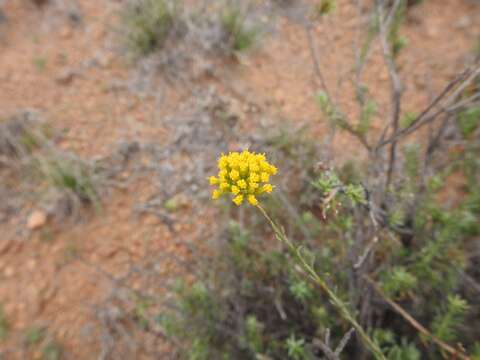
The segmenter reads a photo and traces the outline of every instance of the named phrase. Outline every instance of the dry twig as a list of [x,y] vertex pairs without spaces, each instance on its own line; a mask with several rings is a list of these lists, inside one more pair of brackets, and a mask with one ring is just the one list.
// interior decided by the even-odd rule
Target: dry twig
[[387,303],[413,327],[422,334],[431,340],[445,351],[452,355],[454,359],[455,358],[466,360],[472,360],[469,356],[459,351],[441,340],[434,335],[416,320],[405,310],[399,305],[388,297],[374,281],[367,275],[365,275],[364,278],[372,287],[383,300]]

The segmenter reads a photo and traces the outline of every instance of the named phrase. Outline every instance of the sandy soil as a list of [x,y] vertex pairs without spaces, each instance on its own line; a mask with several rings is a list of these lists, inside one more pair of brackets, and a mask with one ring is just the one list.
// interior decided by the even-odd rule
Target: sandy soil
[[[118,32],[118,13],[122,5],[120,1],[79,0],[76,8],[69,2],[60,2],[40,8],[25,0],[7,0],[0,7],[8,20],[0,24],[0,117],[6,117],[25,107],[39,110],[50,126],[62,133],[58,146],[87,158],[106,156],[123,140],[166,144],[171,134],[159,119],[176,113],[188,95],[179,85],[165,82],[159,73],[157,82],[162,87],[156,93],[140,92],[132,84],[135,65],[129,64],[122,55]],[[32,326],[45,326],[64,347],[69,357],[77,359],[95,359],[101,348],[94,308],[111,294],[112,284],[99,269],[119,276],[128,269],[128,265],[153,253],[174,252],[188,256],[189,250],[178,242],[166,225],[155,215],[139,215],[133,211],[136,205],[153,195],[157,188],[147,175],[110,190],[99,213],[84,211],[80,221],[67,221],[63,224],[49,222],[38,230],[18,232],[18,227],[25,229],[29,214],[38,208],[35,202],[29,203],[22,217],[0,224],[0,299],[13,334],[20,334]],[[241,59],[239,63],[219,70],[214,77],[201,77],[192,86],[196,88],[212,88],[240,103],[244,130],[252,129],[264,117],[310,124],[312,133],[322,141],[329,129],[313,97],[322,88],[315,74],[305,28],[300,24],[282,17],[273,32],[265,35],[259,48]],[[462,68],[480,30],[480,7],[466,0],[427,1],[411,11],[401,33],[409,39],[409,46],[399,55],[400,71],[405,84],[406,109],[417,110],[426,104],[431,96]],[[347,79],[355,65],[353,46],[358,39],[357,9],[347,1],[340,1],[336,12],[312,28],[322,73],[331,92],[337,96],[348,114],[358,114],[351,84]],[[379,103],[378,129],[388,104],[388,77],[379,52],[374,50],[367,63],[364,80]],[[196,220],[190,218],[190,207],[177,212],[176,231],[185,235],[194,234]],[[0,345],[0,351],[21,347],[23,352],[7,353],[5,358],[41,358],[41,353],[27,349],[14,339]],[[346,135],[335,138],[334,146],[339,157],[358,148],[355,140]],[[70,19],[73,9],[80,15],[80,22]],[[168,273],[174,265],[167,262],[161,271]],[[258,110],[249,111],[251,105]],[[128,178],[130,169],[123,176]]]

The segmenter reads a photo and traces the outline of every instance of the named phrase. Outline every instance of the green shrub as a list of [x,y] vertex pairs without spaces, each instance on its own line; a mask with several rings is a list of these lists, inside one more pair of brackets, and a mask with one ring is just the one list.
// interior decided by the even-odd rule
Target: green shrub
[[225,7],[221,16],[221,23],[226,40],[227,47],[231,50],[241,52],[250,49],[255,43],[258,37],[259,31],[257,28],[250,26],[246,22],[248,14],[239,7],[233,3]]
[[[477,282],[480,275],[476,268],[480,260],[475,242],[480,232],[478,179],[480,171],[477,124],[471,109],[449,114],[457,120],[431,129],[426,144],[405,141],[406,131],[417,118],[401,109],[392,110],[394,121],[385,126],[382,134],[372,134],[371,124],[376,113],[375,100],[368,97],[368,88],[359,84],[356,95],[359,108],[359,118],[352,122],[328,91],[318,93],[317,100],[323,113],[332,125],[348,132],[360,141],[367,155],[363,158],[354,154],[341,171],[318,161],[322,154],[312,138],[301,131],[280,131],[273,136],[266,136],[253,145],[267,152],[282,174],[276,191],[257,208],[237,208],[225,203],[213,245],[189,270],[189,276],[176,290],[169,308],[158,317],[159,323],[172,338],[181,343],[181,357],[199,359],[313,359],[329,355],[331,344],[342,344],[351,326],[356,330],[355,340],[344,342],[344,358],[412,360],[441,358],[448,353],[478,353],[478,332],[480,320],[467,314],[478,310],[478,295],[466,279]],[[400,30],[409,3],[402,1],[397,11],[390,14],[391,25],[385,36],[391,51],[385,51],[385,62],[391,66],[403,45]],[[454,201],[442,199],[452,173],[462,179],[461,195]],[[388,17],[381,19],[377,17],[367,35],[370,43]],[[461,154],[453,154],[449,145],[461,143]],[[392,98],[400,96],[392,85]]]
[[51,186],[60,190],[74,195],[83,202],[98,205],[98,200],[97,185],[96,179],[98,178],[93,167],[77,157],[53,153],[48,153],[35,158],[35,166],[38,170],[40,177],[46,181]]
[[480,123],[480,106],[475,106],[464,111],[459,115],[458,120],[459,125],[463,135],[466,137],[470,136],[478,127]]
[[173,33],[178,25],[179,19],[178,10],[179,12],[177,1],[163,0],[142,0],[139,2],[128,6],[124,14],[124,20],[127,43],[134,55],[147,55],[163,47],[169,35]]
[[7,338],[9,331],[10,326],[3,309],[3,307],[0,303],[0,341],[4,340]]
[[[206,259],[198,259],[195,284],[178,287],[175,303],[178,311],[163,312],[160,323],[172,337],[183,340],[185,358],[274,359],[314,359],[322,354],[317,341],[329,333],[332,342],[339,343],[350,325],[338,312],[326,296],[300,273],[293,253],[274,239],[272,233],[255,209],[246,209],[240,218],[237,212],[228,207],[223,222],[227,223]],[[431,176],[430,186],[422,189],[418,184],[421,176],[422,154],[419,146],[413,145],[405,148],[402,166],[404,177],[389,191],[397,207],[391,206],[384,219],[385,230],[379,233],[380,238],[372,269],[379,269],[375,278],[387,298],[397,302],[418,321],[428,327],[435,336],[447,342],[454,342],[460,338],[459,330],[472,334],[479,321],[472,319],[466,321],[465,314],[470,308],[471,299],[461,299],[458,294],[462,286],[461,271],[468,271],[467,250],[471,240],[480,234],[478,202],[478,188],[473,182],[465,188],[464,200],[448,207],[439,203],[437,196],[443,189],[448,172],[439,172]],[[288,169],[281,182],[287,186],[278,190],[264,204],[268,212],[279,220],[307,262],[335,288],[335,292],[353,314],[364,289],[349,287],[355,274],[353,261],[358,263],[358,253],[351,258],[359,228],[371,232],[370,191],[358,179],[366,179],[368,167],[347,163],[341,171],[317,169],[314,159],[316,149],[301,131],[285,137],[281,130],[275,135],[267,138],[262,146],[278,161],[279,170]],[[408,360],[438,358],[440,352],[436,347],[425,348],[423,338],[408,326],[400,315],[381,305],[382,297],[371,295],[373,325],[369,331],[388,359]],[[479,163],[475,162],[465,166],[469,156],[451,159],[452,169],[466,169],[476,175]],[[348,343],[344,351],[346,359],[360,351],[359,341]],[[412,199],[421,189],[422,201],[412,214]],[[460,340],[467,349],[473,348],[475,338],[465,336]],[[282,196],[290,200],[282,203]],[[471,148],[472,155],[479,150]]]

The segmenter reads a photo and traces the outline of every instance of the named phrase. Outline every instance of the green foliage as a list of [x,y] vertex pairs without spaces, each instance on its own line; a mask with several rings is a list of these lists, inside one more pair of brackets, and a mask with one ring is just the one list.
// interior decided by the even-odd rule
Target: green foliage
[[309,286],[307,282],[303,280],[296,280],[298,281],[293,281],[289,288],[290,291],[293,296],[299,301],[304,301],[308,300],[312,295],[313,297],[313,293]]
[[46,69],[47,64],[47,60],[45,57],[39,56],[35,56],[33,59],[33,63],[37,71],[42,72]]
[[464,317],[469,307],[466,301],[457,295],[448,295],[447,302],[444,312],[437,315],[432,324],[432,329],[435,336],[442,340],[449,342],[455,341],[458,337],[457,328],[459,324],[461,324]]
[[418,178],[420,169],[419,166],[419,146],[415,144],[411,144],[406,146],[404,151],[405,161],[405,170],[409,180],[412,184],[416,182]]
[[319,16],[323,16],[329,14],[335,10],[336,6],[336,1],[334,0],[319,0],[315,7],[315,11]]
[[3,307],[0,303],[0,341],[4,340],[7,338],[9,331],[10,326],[3,309]]
[[391,23],[390,30],[388,36],[388,41],[391,47],[391,52],[394,57],[398,56],[398,55],[403,48],[408,45],[408,39],[400,35],[400,29],[405,19],[407,2],[406,0],[401,0],[401,2],[393,16],[392,25]]
[[401,117],[400,122],[400,127],[403,129],[408,127],[416,120],[418,115],[416,113],[412,112],[407,112]]
[[300,360],[304,359],[306,355],[305,344],[305,340],[303,339],[296,339],[295,335],[293,334],[286,340],[285,344],[289,358],[293,359],[294,360]]
[[461,131],[464,137],[469,137],[477,129],[480,122],[480,106],[476,106],[465,110],[458,115],[458,123]]
[[134,55],[146,55],[163,47],[168,37],[175,25],[175,21],[178,21],[177,8],[177,2],[168,0],[141,0],[140,2],[127,7],[124,16],[124,20],[127,36],[127,44],[132,51]]
[[361,66],[363,65],[365,61],[370,48],[373,41],[379,32],[379,20],[378,16],[373,16],[370,20],[369,24],[366,38],[360,50],[360,58],[357,66]]
[[374,100],[369,100],[363,105],[361,113],[360,120],[356,128],[356,132],[362,135],[366,134],[370,128],[371,122],[377,111],[377,106]]
[[343,185],[337,175],[333,172],[327,171],[329,172],[322,173],[320,177],[314,182],[311,184],[315,187],[319,190],[320,190],[322,194],[326,195],[328,194],[335,189],[339,188]]
[[264,336],[263,332],[264,330],[264,325],[258,321],[254,315],[249,315],[251,316],[247,316],[245,324],[245,333],[247,346],[255,353],[262,353],[263,347],[262,340]]
[[221,17],[221,24],[226,37],[228,46],[231,50],[241,52],[250,49],[255,43],[258,38],[259,32],[257,28],[249,26],[246,21],[247,15],[245,11],[242,11],[240,7],[234,3],[231,3],[226,6]]
[[27,329],[27,330],[25,334],[25,344],[28,346],[36,345],[44,339],[46,329],[43,327],[34,326]]
[[339,112],[339,111],[331,101],[331,100],[325,92],[319,92],[316,98],[320,108],[329,121],[332,127],[338,126],[343,129],[346,129],[349,125],[344,115]]
[[61,344],[54,340],[51,340],[43,347],[42,352],[42,360],[59,360],[62,358],[63,348]]
[[[253,211],[227,210],[227,225],[219,235],[221,239],[207,259],[201,262],[196,282],[177,291],[178,313],[163,313],[161,323],[169,334],[187,342],[185,358],[274,359],[311,359],[318,355],[313,340],[330,330],[332,343],[339,342],[350,324],[336,311],[337,307],[306,278],[300,275],[298,261],[299,257],[318,274],[322,274],[349,311],[360,311],[365,292],[351,284],[357,273],[352,270],[375,234],[379,238],[365,267],[387,297],[398,304],[428,330],[451,345],[458,341],[470,352],[474,350],[477,319],[466,319],[467,303],[473,303],[460,274],[464,272],[478,276],[474,265],[478,259],[468,252],[480,231],[480,204],[478,147],[472,134],[468,138],[462,156],[441,158],[449,165],[438,172],[435,167],[425,168],[424,148],[419,144],[408,144],[399,154],[397,176],[386,194],[375,190],[376,180],[368,165],[355,158],[339,171],[316,165],[314,148],[304,133],[283,131],[262,143],[262,149],[277,156],[279,168],[292,170],[282,180],[287,186],[262,204],[285,229],[293,243],[294,250],[278,244],[273,237],[279,234],[271,232]],[[404,318],[388,306],[376,306],[384,303],[383,296],[373,294],[366,306],[372,306],[372,326],[368,331],[388,359],[399,360],[436,359],[441,355],[435,344],[425,347],[425,340],[406,323]],[[455,202],[445,201],[440,197],[449,185],[448,175],[454,172],[465,179],[461,199]],[[323,92],[316,98],[322,110],[339,125],[345,119]],[[357,94],[365,112],[364,125],[375,115],[374,103],[367,100],[367,88]],[[347,345],[345,358],[353,358],[359,350],[358,342]],[[362,130],[357,126],[353,130],[364,134],[369,131],[366,124]],[[384,202],[376,203],[378,194],[384,195]],[[375,233],[372,219],[375,215],[378,229]],[[357,250],[359,238],[365,243]],[[337,210],[326,213],[325,206]],[[281,195],[292,202],[281,202]]]
[[472,357],[473,360],[480,360],[480,343],[476,342],[473,348]]
[[406,293],[413,290],[417,285],[417,280],[415,276],[410,273],[403,267],[395,267],[390,270],[383,275],[382,280],[382,287],[386,294],[393,298],[400,298],[404,297]]
[[40,176],[48,182],[52,186],[63,191],[76,195],[82,201],[89,203],[98,204],[98,199],[95,169],[86,163],[75,157],[65,156],[53,153],[37,157],[35,165],[39,172]]
[[393,333],[389,330],[377,329],[374,333],[374,338],[380,345],[389,360],[421,360],[421,354],[414,344],[409,343],[404,337],[399,344],[395,341],[395,337]]
[[[331,312],[328,305],[322,307],[322,298],[315,293],[311,284],[300,278],[293,267],[289,266],[291,258],[290,252],[262,244],[252,238],[253,234],[247,231],[236,222],[230,222],[226,230],[225,237],[215,255],[202,266],[204,275],[200,280],[189,286],[183,284],[177,287],[177,298],[175,302],[180,311],[163,313],[159,320],[166,332],[172,336],[185,339],[186,335],[190,345],[186,347],[185,358],[209,359],[226,357],[233,359],[257,359],[263,355],[276,359],[282,359],[287,352],[290,359],[304,359],[308,352],[307,339],[311,339],[314,334],[331,320]],[[260,228],[255,230],[256,239],[264,232]]]
[[330,196],[333,201],[337,195],[342,196],[351,201],[354,205],[361,204],[366,202],[365,196],[365,192],[362,186],[350,184],[344,185],[335,173],[330,171],[325,171],[327,172],[322,173],[318,179],[311,184],[320,191],[324,197],[329,197],[332,193],[334,196]]

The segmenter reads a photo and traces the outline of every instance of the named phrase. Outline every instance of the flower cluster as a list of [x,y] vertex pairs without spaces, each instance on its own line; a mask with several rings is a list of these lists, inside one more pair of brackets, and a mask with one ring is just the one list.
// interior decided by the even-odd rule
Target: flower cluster
[[258,203],[257,196],[264,193],[272,193],[273,187],[269,182],[271,175],[275,175],[277,171],[276,167],[268,163],[264,154],[259,154],[246,150],[240,153],[238,152],[231,152],[227,155],[222,154],[218,161],[218,177],[212,176],[209,179],[210,184],[219,186],[212,192],[212,198],[217,199],[226,194],[231,194],[234,196],[232,200],[236,205],[241,205],[245,199],[252,205],[256,206]]

